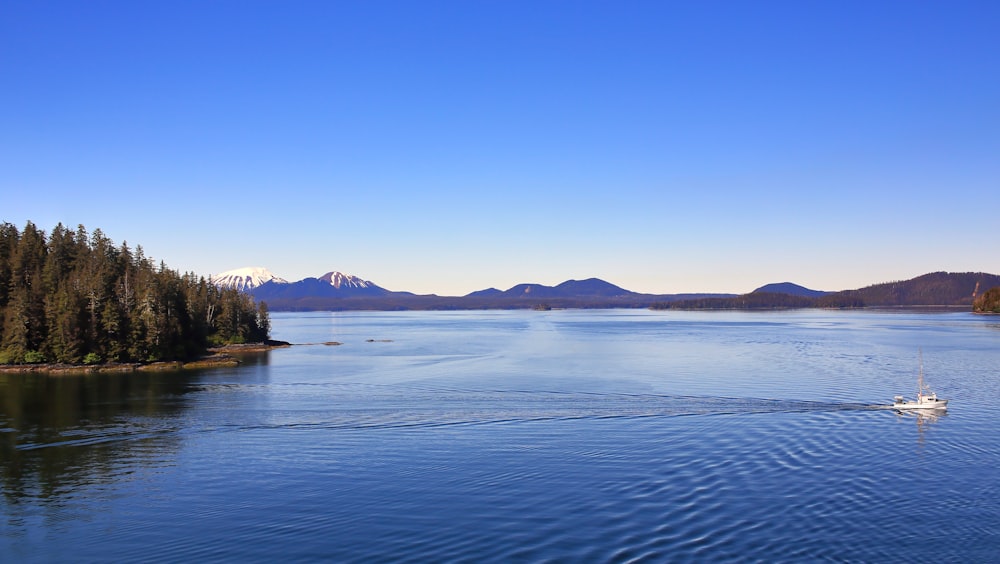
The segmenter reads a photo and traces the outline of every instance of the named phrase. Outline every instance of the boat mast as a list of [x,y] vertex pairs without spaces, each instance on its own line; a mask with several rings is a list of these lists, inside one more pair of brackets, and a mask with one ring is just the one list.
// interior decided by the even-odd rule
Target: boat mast
[[922,353],[922,348],[918,348],[919,360],[918,385],[917,401],[921,403],[923,396],[924,385],[923,376]]

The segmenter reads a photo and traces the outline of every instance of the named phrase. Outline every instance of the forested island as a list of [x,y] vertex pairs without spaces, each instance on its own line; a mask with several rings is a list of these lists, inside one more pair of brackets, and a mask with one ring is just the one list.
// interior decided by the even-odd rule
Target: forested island
[[189,273],[182,274],[146,257],[141,246],[117,245],[97,229],[90,233],[82,224],[74,231],[59,224],[48,234],[29,221],[21,230],[9,223],[0,224],[0,365],[55,363],[74,365],[95,365],[109,363],[146,363],[197,359],[213,346],[267,341],[271,327],[266,303],[257,304],[251,296],[234,289],[218,288],[202,277]]

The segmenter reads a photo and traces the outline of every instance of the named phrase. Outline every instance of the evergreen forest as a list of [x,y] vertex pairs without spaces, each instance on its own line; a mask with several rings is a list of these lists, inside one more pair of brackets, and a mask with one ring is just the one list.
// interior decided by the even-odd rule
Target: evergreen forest
[[82,224],[74,231],[59,224],[48,234],[29,221],[21,230],[9,223],[0,224],[0,364],[64,363],[79,364],[181,360],[196,358],[213,345],[267,341],[271,326],[266,303],[256,304],[251,296],[234,289],[218,288],[204,278],[188,273],[182,275],[145,257],[141,246],[116,245],[98,229],[89,233]]

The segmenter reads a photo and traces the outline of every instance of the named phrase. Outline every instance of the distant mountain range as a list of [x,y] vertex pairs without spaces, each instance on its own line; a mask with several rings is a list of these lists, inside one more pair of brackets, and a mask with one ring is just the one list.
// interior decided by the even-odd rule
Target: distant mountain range
[[519,284],[505,291],[501,291],[494,288],[470,293],[465,297],[472,298],[497,298],[501,297],[538,299],[545,298],[614,297],[629,297],[637,294],[615,285],[596,278],[591,278],[583,281],[570,280],[553,287],[539,284]]
[[597,278],[570,280],[554,286],[529,283],[519,284],[507,290],[491,288],[473,292],[464,296],[419,295],[408,292],[391,291],[356,276],[331,271],[319,277],[290,282],[275,275],[262,266],[229,271],[210,277],[214,284],[238,288],[267,303],[271,310],[423,310],[564,308],[743,309],[766,309],[816,307],[928,306],[970,306],[975,296],[1000,285],[1000,276],[982,273],[931,273],[911,280],[878,284],[861,289],[832,292],[814,290],[789,282],[769,284],[743,295],[708,293],[674,294],[659,295],[636,293]]
[[876,284],[859,289],[836,292],[816,292],[788,283],[767,285],[749,294],[730,297],[666,301],[651,305],[655,309],[770,309],[815,307],[822,308],[899,307],[934,306],[972,307],[974,300],[988,290],[1000,286],[1000,276],[986,273],[958,273],[934,272],[908,280]]
[[638,307],[649,307],[652,303],[669,300],[728,297],[734,295],[711,293],[660,295],[642,294],[630,291],[600,279],[570,280],[554,286],[533,283],[519,284],[505,291],[492,288],[473,292],[465,296],[418,295],[410,292],[391,291],[355,276],[333,271],[318,277],[289,282],[260,266],[233,270],[211,276],[211,280],[218,285],[236,287],[253,295],[255,299],[266,302],[271,310],[396,310],[523,309],[537,307],[575,308]]
[[315,297],[342,298],[365,296],[382,296],[392,293],[370,281],[363,280],[359,277],[331,271],[317,278],[308,278],[295,282],[290,282],[275,275],[264,267],[247,267],[224,272],[210,277],[211,281],[220,286],[233,287],[252,294],[256,299],[270,301],[275,299],[290,300]]

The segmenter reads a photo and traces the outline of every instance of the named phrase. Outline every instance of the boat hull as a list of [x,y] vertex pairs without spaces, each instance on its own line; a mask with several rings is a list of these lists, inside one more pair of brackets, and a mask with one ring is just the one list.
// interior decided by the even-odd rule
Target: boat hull
[[893,409],[908,410],[942,410],[947,409],[948,400],[935,400],[933,401],[927,401],[919,402],[913,401],[897,402],[893,404]]

